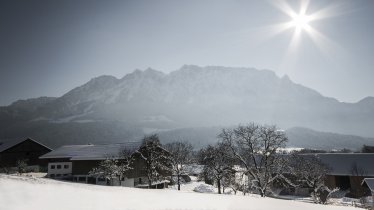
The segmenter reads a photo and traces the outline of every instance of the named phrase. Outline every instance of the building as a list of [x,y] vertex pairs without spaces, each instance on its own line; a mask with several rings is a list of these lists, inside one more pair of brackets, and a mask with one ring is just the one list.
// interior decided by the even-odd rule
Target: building
[[341,190],[350,190],[350,197],[360,197],[370,195],[370,192],[366,186],[362,186],[361,184],[365,178],[370,178],[374,177],[374,153],[321,153],[316,155],[322,162],[329,167],[329,171],[326,180],[326,185],[331,188],[335,188],[337,187]]
[[[40,157],[40,159],[48,161],[48,177],[58,179],[65,179],[85,183],[105,185],[119,185],[131,187],[140,187],[147,184],[146,174],[143,168],[144,164],[143,160],[138,156],[134,154],[134,160],[132,164],[133,169],[128,171],[122,180],[117,179],[111,180],[111,184],[104,177],[90,175],[89,173],[93,168],[97,167],[100,162],[109,158],[112,159],[121,159],[121,152],[125,150],[134,151],[139,148],[140,144],[139,142],[129,142],[131,143],[98,145],[71,145],[63,146],[55,150]],[[164,186],[164,183],[157,183],[162,186],[154,186],[159,188]]]
[[[374,153],[308,153],[306,154],[301,154],[304,158],[308,159],[308,157],[316,157],[321,163],[325,165],[328,169],[325,179],[325,185],[331,189],[339,188],[339,190],[347,192],[346,197],[359,198],[363,197],[370,196],[370,191],[367,185],[362,185],[364,178],[374,178]],[[297,195],[306,196],[310,195],[312,189],[305,187],[289,187],[283,189],[281,193],[284,194],[292,194]],[[285,158],[291,158],[291,155],[284,155]],[[289,176],[289,174],[285,173],[284,176]]]
[[30,170],[42,170],[42,168],[47,166],[47,162],[38,158],[41,156],[53,150],[50,148],[30,138],[19,138],[21,139],[4,140],[0,140],[0,170],[6,170],[6,171],[14,169],[17,165],[17,160],[21,160],[25,161],[27,165]]
[[367,204],[370,204],[365,206],[368,207],[372,210],[374,210],[374,204],[373,206],[374,202],[373,204],[374,198],[374,178],[365,178],[361,184],[364,188],[368,188],[371,193],[371,201],[367,202]]

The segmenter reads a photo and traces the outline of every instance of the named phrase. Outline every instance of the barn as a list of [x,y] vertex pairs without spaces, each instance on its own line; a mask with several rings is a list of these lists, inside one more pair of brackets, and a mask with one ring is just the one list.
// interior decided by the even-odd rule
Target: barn
[[[132,165],[132,169],[127,172],[125,177],[121,180],[115,180],[110,183],[102,177],[90,175],[89,173],[93,168],[97,167],[100,162],[109,158],[112,159],[119,159],[121,152],[125,150],[134,151],[138,149],[140,145],[140,142],[130,142],[126,143],[95,145],[90,144],[86,145],[69,145],[63,146],[55,150],[40,157],[40,159],[48,161],[48,177],[56,179],[64,179],[84,183],[104,185],[119,185],[131,187],[137,187],[146,186],[147,182],[146,174],[143,168],[144,164],[141,158],[135,155],[134,161]],[[164,187],[166,184],[162,184],[164,186],[158,186],[158,188]]]
[[328,173],[326,180],[326,185],[332,188],[338,188],[342,190],[350,190],[350,197],[360,197],[370,195],[370,192],[367,187],[361,185],[361,184],[365,178],[370,178],[374,177],[374,153],[321,153],[317,155],[324,164],[328,166],[330,170]]
[[36,170],[43,170],[43,167],[47,167],[47,161],[39,159],[40,156],[52,151],[52,149],[48,147],[37,141],[30,138],[18,138],[20,139],[0,140],[0,170],[7,172],[8,171],[14,169],[17,165],[17,160],[21,160],[25,161],[29,169]]

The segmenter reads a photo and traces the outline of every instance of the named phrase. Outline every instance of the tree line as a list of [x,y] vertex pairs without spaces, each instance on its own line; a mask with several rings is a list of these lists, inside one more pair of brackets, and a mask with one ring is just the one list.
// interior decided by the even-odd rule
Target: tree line
[[163,145],[156,134],[144,137],[138,150],[132,152],[124,151],[120,159],[108,159],[100,163],[98,167],[92,170],[90,174],[101,175],[109,179],[122,176],[131,169],[135,157],[139,157],[145,163],[143,167],[147,177],[149,188],[154,183],[165,178],[166,173],[175,178],[175,183],[180,191],[182,181],[181,177],[187,173],[188,166],[193,163],[203,165],[203,170],[199,177],[207,183],[217,185],[219,195],[229,188],[236,192],[240,191],[244,193],[257,193],[263,197],[271,195],[274,188],[278,187],[308,188],[312,190],[312,195],[316,202],[325,203],[329,195],[335,189],[330,189],[323,184],[329,168],[325,165],[314,155],[307,155],[296,152],[289,154],[283,154],[280,149],[285,148],[288,140],[284,131],[280,130],[275,126],[262,125],[251,123],[246,125],[241,125],[232,129],[223,129],[218,136],[219,141],[213,145],[209,145],[196,152],[190,143],[183,141],[177,141]]

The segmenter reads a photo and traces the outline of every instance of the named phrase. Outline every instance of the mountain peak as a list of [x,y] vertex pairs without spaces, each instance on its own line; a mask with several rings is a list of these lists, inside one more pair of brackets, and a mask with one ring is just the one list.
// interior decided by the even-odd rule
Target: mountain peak
[[99,82],[110,81],[114,81],[119,80],[115,77],[110,75],[102,75],[91,79],[89,82]]
[[143,73],[145,74],[156,75],[160,76],[161,75],[166,75],[161,71],[160,71],[153,69],[149,67],[148,69],[147,67],[146,71],[145,69]]
[[108,75],[101,75],[103,76],[99,76],[92,79],[84,85],[82,86],[87,88],[94,87],[107,87],[111,86],[115,84],[119,81],[116,77]]
[[128,74],[123,77],[126,77],[128,75],[135,75],[148,74],[161,75],[165,75],[162,71],[156,70],[152,68],[148,67],[148,68],[144,70],[136,69],[131,73]]

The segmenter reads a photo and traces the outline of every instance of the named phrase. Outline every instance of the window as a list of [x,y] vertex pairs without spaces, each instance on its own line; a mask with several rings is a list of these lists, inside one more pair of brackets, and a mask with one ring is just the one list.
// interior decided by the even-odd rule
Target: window
[[68,176],[68,174],[63,174],[63,176]]
[[61,169],[61,165],[57,165],[57,169]]
[[62,175],[60,174],[56,174],[56,177],[60,177]]
[[51,170],[52,169],[55,169],[55,165],[50,165]]
[[55,177],[55,174],[50,174],[50,177],[53,178]]
[[64,169],[68,169],[69,167],[69,165],[64,165]]

